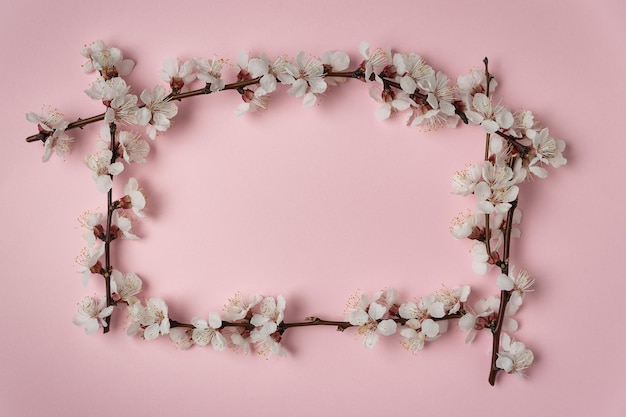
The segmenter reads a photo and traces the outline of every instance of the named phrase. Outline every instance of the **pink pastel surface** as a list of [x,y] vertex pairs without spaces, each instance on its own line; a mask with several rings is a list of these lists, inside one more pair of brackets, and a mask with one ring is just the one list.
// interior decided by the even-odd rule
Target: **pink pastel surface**
[[[3,0],[0,7],[2,101],[0,240],[0,416],[220,415],[299,416],[463,415],[468,416],[626,416],[623,299],[626,289],[623,269],[625,218],[624,109],[626,62],[626,8],[622,1],[303,1],[174,1],[40,2]],[[294,55],[301,50],[318,55],[329,49],[345,50],[358,65],[360,42],[423,55],[429,63],[454,78],[488,59],[499,84],[498,95],[510,109],[530,108],[555,136],[567,141],[568,166],[550,172],[550,177],[521,187],[522,239],[514,242],[512,263],[531,271],[538,281],[519,313],[519,338],[535,351],[536,362],[526,379],[500,374],[495,388],[487,384],[491,338],[485,331],[469,346],[457,327],[413,357],[400,346],[398,336],[383,339],[373,351],[365,349],[352,329],[342,334],[330,328],[290,329],[284,334],[288,358],[265,358],[199,348],[178,352],[167,337],[150,342],[125,336],[123,313],[116,313],[110,334],[87,336],[70,322],[80,298],[104,291],[96,278],[84,289],[73,262],[85,244],[76,219],[84,212],[107,207],[81,159],[94,150],[95,125],[78,132],[73,155],[41,164],[41,146],[22,140],[36,131],[23,115],[47,105],[57,107],[70,120],[100,113],[103,107],[82,94],[94,76],[82,74],[79,47],[98,39],[119,47],[138,64],[129,79],[136,93],[159,82],[157,73],[164,57],[224,57],[236,64],[238,50]],[[145,296],[165,298],[172,317],[184,321],[220,310],[233,293],[286,295],[286,321],[300,321],[311,315],[342,320],[347,299],[359,289],[371,293],[385,287],[396,287],[405,300],[432,293],[444,285],[472,284],[472,301],[496,293],[495,276],[480,277],[472,273],[468,242],[453,240],[448,231],[452,218],[475,202],[449,193],[452,173],[482,158],[484,131],[470,126],[428,133],[404,127],[401,120],[378,121],[365,84],[352,81],[329,91],[311,110],[281,89],[266,112],[237,118],[232,111],[241,101],[235,92],[183,101],[173,129],[154,140],[148,163],[124,171],[115,193],[130,175],[137,177],[149,195],[147,218],[137,226],[143,240],[116,245],[113,254],[117,269],[136,272],[145,281]]]

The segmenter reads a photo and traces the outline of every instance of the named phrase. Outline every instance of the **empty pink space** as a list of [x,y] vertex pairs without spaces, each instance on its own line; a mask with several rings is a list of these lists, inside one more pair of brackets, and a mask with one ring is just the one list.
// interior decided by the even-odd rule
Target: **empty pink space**
[[[624,48],[626,9],[620,1],[416,1],[356,2],[305,1],[123,2],[115,0],[100,4],[69,1],[51,3],[6,1],[0,3],[3,97],[0,106],[4,130],[0,144],[1,235],[0,240],[0,332],[0,416],[210,415],[317,416],[431,415],[506,416],[621,416],[625,415],[622,298],[626,288],[620,263],[624,252],[624,143],[621,127],[626,67]],[[106,197],[97,190],[82,158],[94,152],[99,127],[91,125],[73,135],[77,138],[72,155],[41,163],[41,145],[23,141],[36,130],[23,114],[51,105],[71,120],[99,114],[103,108],[83,93],[94,77],[82,73],[80,48],[98,39],[122,49],[137,65],[128,80],[136,94],[161,82],[157,74],[165,58],[227,58],[226,78],[233,81],[239,51],[294,56],[301,50],[318,57],[328,49],[348,52],[352,69],[360,63],[359,43],[418,54],[453,78],[481,65],[485,55],[499,84],[496,95],[510,110],[531,109],[554,137],[565,140],[567,165],[521,187],[522,237],[513,242],[512,263],[531,271],[537,282],[516,317],[521,325],[516,335],[535,351],[535,363],[523,380],[501,373],[494,388],[487,384],[492,336],[483,331],[471,344],[465,344],[466,333],[453,321],[447,334],[414,355],[401,348],[399,335],[381,339],[374,350],[365,349],[355,328],[339,333],[331,327],[291,328],[283,335],[287,358],[246,355],[197,347],[178,351],[166,336],[151,342],[127,337],[123,309],[115,312],[110,333],[87,336],[71,322],[79,299],[105,291],[96,277],[84,288],[74,262],[85,244],[77,217],[106,208]],[[473,273],[469,242],[452,239],[449,230],[453,218],[475,205],[475,199],[451,194],[451,175],[484,157],[484,131],[475,125],[427,132],[404,126],[401,116],[380,122],[375,115],[378,105],[368,94],[369,84],[351,80],[326,92],[311,109],[280,87],[265,112],[237,117],[233,110],[242,102],[238,93],[226,92],[183,100],[171,129],[152,142],[148,162],[125,169],[113,191],[121,195],[126,179],[136,177],[148,193],[147,218],[135,224],[141,240],[121,242],[112,253],[119,270],[136,272],[144,281],[144,297],[162,297],[169,305],[171,317],[186,322],[219,310],[236,292],[286,296],[285,322],[301,321],[310,316],[343,321],[349,298],[359,291],[371,294],[382,288],[397,288],[403,299],[416,299],[446,286],[472,285],[471,303],[497,293],[494,274],[480,276]]]

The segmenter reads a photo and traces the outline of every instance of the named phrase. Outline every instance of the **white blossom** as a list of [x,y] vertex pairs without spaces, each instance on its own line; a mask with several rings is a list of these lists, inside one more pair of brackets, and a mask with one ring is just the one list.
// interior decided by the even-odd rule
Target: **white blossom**
[[226,349],[227,345],[227,342],[223,335],[219,331],[222,325],[221,319],[218,313],[212,311],[209,316],[208,323],[206,320],[199,318],[193,318],[191,322],[194,327],[192,334],[192,339],[195,344],[199,346],[206,346],[210,343],[214,350],[220,351]]
[[97,331],[100,327],[108,327],[105,318],[112,314],[114,306],[107,306],[105,297],[98,299],[94,297],[86,297],[78,304],[78,313],[73,318],[73,323],[77,326],[84,327],[86,334],[92,334]]
[[97,154],[87,155],[84,160],[85,165],[91,170],[92,177],[96,183],[99,191],[106,194],[113,186],[112,176],[117,175],[123,171],[124,165],[120,162],[111,163],[113,153],[109,150],[104,150]]
[[160,85],[156,85],[152,91],[144,89],[140,96],[145,105],[145,109],[148,114],[146,125],[146,132],[151,139],[155,139],[157,132],[163,132],[170,128],[172,118],[176,116],[178,112],[178,106],[167,98],[167,93],[164,87]]
[[111,273],[111,292],[115,300],[121,300],[130,305],[138,302],[136,295],[141,292],[142,286],[142,280],[134,273],[128,273],[124,274],[114,268]]
[[498,357],[496,361],[496,366],[508,373],[514,374],[520,378],[524,376],[526,371],[532,364],[534,360],[534,355],[532,351],[525,346],[522,342],[512,339],[507,333],[503,333],[501,337],[501,342],[500,346],[502,350],[498,352]]
[[100,72],[104,78],[109,78],[128,75],[134,67],[134,63],[132,60],[123,58],[123,54],[120,49],[113,47],[107,47],[102,40],[97,40],[89,46],[86,46],[80,50],[81,55],[89,59],[83,66],[83,70],[86,74],[95,70]]
[[187,60],[182,63],[177,59],[171,58],[164,59],[163,68],[158,72],[162,80],[168,83],[174,92],[180,91],[184,86],[189,84],[194,81],[197,77],[195,70],[196,69],[193,60]]

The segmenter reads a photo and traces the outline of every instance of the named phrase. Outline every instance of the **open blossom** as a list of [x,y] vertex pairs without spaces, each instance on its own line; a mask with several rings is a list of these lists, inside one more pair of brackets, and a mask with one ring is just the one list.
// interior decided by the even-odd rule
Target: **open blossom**
[[469,296],[471,291],[471,287],[467,285],[462,286],[457,286],[451,289],[445,288],[441,290],[436,293],[437,298],[443,302],[443,307],[447,314],[454,314],[459,312],[467,300]]
[[291,85],[288,93],[296,97],[303,97],[303,107],[310,107],[314,105],[317,99],[316,94],[321,94],[325,92],[327,88],[327,84],[323,77],[324,73],[324,67],[321,61],[316,58],[307,58],[306,54],[301,51],[296,56],[294,64],[286,64],[285,68],[286,72],[290,77],[286,82]]
[[163,81],[168,82],[173,92],[179,92],[184,86],[189,84],[194,81],[197,77],[195,70],[195,66],[193,60],[187,60],[182,63],[177,59],[171,58],[164,59],[163,68],[158,72]]
[[168,315],[168,307],[162,299],[158,298],[150,298],[147,302],[145,307],[139,302],[129,305],[129,314],[134,321],[126,332],[130,336],[135,334],[141,329],[143,329],[143,337],[147,340],[152,340],[156,338],[160,335],[168,334],[170,330],[170,323]]
[[43,132],[52,133],[54,130],[61,129],[63,130],[67,128],[68,122],[63,119],[63,115],[59,112],[48,108],[43,114],[38,114],[31,112],[26,113],[26,118],[29,122],[34,123],[38,125],[38,131]]
[[452,183],[453,189],[452,193],[465,196],[473,193],[476,186],[482,179],[482,166],[479,164],[473,164],[467,166],[465,170],[456,172],[452,179]]
[[252,317],[250,312],[252,308],[262,301],[264,297],[259,294],[252,295],[247,302],[243,300],[240,293],[236,293],[233,297],[229,299],[225,307],[225,312],[224,316],[227,321],[236,321]]
[[272,333],[276,331],[279,324],[283,321],[284,315],[284,310],[286,306],[286,301],[283,295],[279,295],[276,299],[272,297],[265,297],[259,302],[260,313],[254,314],[249,322],[258,328],[262,328],[266,327],[272,329]]
[[37,114],[33,112],[26,113],[26,117],[29,122],[36,123],[39,131],[46,135],[44,146],[44,152],[42,156],[42,161],[46,163],[55,152],[59,157],[64,157],[71,153],[71,144],[74,140],[64,132],[69,123],[62,118],[63,115],[57,111],[49,110],[44,114]]
[[239,105],[235,110],[235,115],[240,116],[247,112],[255,112],[258,110],[266,110],[268,106],[269,102],[269,96],[265,94],[262,88],[257,88],[256,90],[252,90],[246,87],[242,95],[242,99],[244,102]]
[[78,313],[73,318],[73,323],[77,326],[84,327],[87,334],[92,334],[97,331],[100,327],[108,327],[105,318],[112,314],[114,306],[107,306],[105,297],[98,299],[91,297],[86,297],[78,304]]
[[473,239],[477,239],[483,234],[484,222],[484,215],[477,214],[469,212],[465,214],[461,214],[453,219],[450,229],[452,236],[456,239],[463,239],[468,238]]
[[383,90],[373,85],[369,90],[370,97],[374,98],[377,102],[382,103],[376,112],[376,117],[380,120],[384,120],[390,117],[394,113],[405,111],[410,108],[412,104],[416,104],[410,99],[406,93],[402,92],[395,92],[391,90]]
[[525,293],[532,291],[531,286],[535,283],[529,272],[523,269],[518,270],[517,272],[515,266],[510,266],[508,275],[500,274],[497,280],[498,289],[505,291],[511,291],[511,297],[507,306],[508,309],[510,304],[514,313],[522,304]]
[[194,327],[192,334],[192,339],[195,344],[199,346],[205,346],[210,343],[214,350],[220,351],[226,349],[227,345],[227,342],[224,336],[219,331],[222,325],[221,318],[217,312],[210,313],[208,323],[206,320],[199,318],[193,318],[191,322]]
[[132,94],[124,94],[116,97],[111,100],[105,114],[104,122],[108,124],[115,122],[119,124],[133,124],[144,125],[148,123],[149,117],[149,111],[145,108],[139,108],[137,105],[138,99],[136,95]]
[[198,71],[197,76],[198,79],[205,82],[209,87],[210,91],[213,92],[223,89],[225,85],[224,80],[220,77],[222,76],[221,71],[225,63],[223,59],[214,58],[210,60],[198,58],[193,60],[194,63]]
[[516,111],[513,115],[514,121],[512,126],[508,129],[507,133],[512,136],[516,138],[522,138],[526,136],[532,132],[536,131],[538,125],[536,121],[532,112],[527,110]]
[[477,184],[473,192],[479,200],[477,207],[478,211],[487,214],[498,213],[502,214],[507,212],[511,206],[510,203],[516,199],[520,189],[515,185],[514,171],[508,166],[493,165],[490,161],[485,161],[482,168],[482,173],[483,181]]
[[[128,163],[134,162],[139,163],[145,163],[150,150],[150,146],[148,142],[142,139],[137,133],[128,131],[119,131],[118,136],[118,141],[124,160]],[[108,131],[110,129],[104,129]]]
[[[255,328],[250,333],[250,341],[254,343],[258,352],[267,356],[274,355],[285,356],[286,352],[280,344],[281,336],[278,326],[283,320],[286,301],[282,295],[278,295],[275,300],[273,297],[264,297],[259,304],[260,312],[252,316],[250,322]],[[230,336],[232,341],[236,344],[244,342],[235,337]]]
[[[457,77],[457,87],[456,89],[458,97],[465,105],[465,110],[470,109],[472,105],[472,101],[474,96],[479,93],[486,93],[486,87],[487,81],[485,72],[481,70],[474,70],[469,73],[461,75]],[[494,92],[498,84],[496,80],[492,78],[489,84],[489,92],[490,94]]]
[[524,376],[526,371],[532,364],[534,360],[534,355],[532,351],[525,346],[522,342],[512,339],[507,333],[503,333],[501,337],[501,350],[498,354],[498,358],[496,361],[496,366],[508,373],[514,374],[520,378]]
[[145,196],[140,188],[138,183],[136,179],[131,177],[128,181],[124,188],[125,196],[120,199],[121,208],[131,208],[136,215],[141,218],[144,218],[146,215],[141,212],[145,207],[146,203]]
[[566,164],[567,163],[567,159],[563,157],[562,153],[565,149],[565,142],[561,140],[557,140],[551,137],[550,137],[548,128],[544,128],[538,133],[535,131],[530,131],[526,132],[527,136],[532,140],[532,146],[535,154],[529,164],[529,171],[538,177],[543,178],[547,177],[547,170],[540,165],[541,164],[546,163],[556,168]]
[[392,63],[391,53],[380,48],[377,48],[372,54],[370,51],[370,44],[364,41],[360,45],[359,50],[364,59],[361,66],[364,70],[366,80],[370,80],[374,76],[376,80],[382,84],[382,81],[377,73]]
[[132,60],[123,58],[123,54],[120,49],[113,47],[107,47],[102,40],[97,40],[89,46],[86,46],[80,50],[81,55],[89,59],[83,66],[83,70],[86,74],[95,70],[100,72],[103,77],[109,78],[128,75],[134,67],[134,63]]
[[83,237],[88,243],[90,247],[94,245],[97,238],[103,240],[104,231],[104,227],[102,225],[106,218],[104,214],[99,212],[97,213],[87,213],[80,218],[79,217],[79,221],[83,227],[84,227],[88,230],[83,234]]
[[42,156],[42,161],[47,162],[50,158],[53,153],[55,153],[60,157],[64,157],[71,153],[71,144],[74,140],[63,131],[65,130],[60,128],[53,131],[52,135],[48,136],[44,144],[44,152]]
[[487,133],[494,133],[500,129],[508,129],[513,125],[514,121],[512,113],[507,109],[499,105],[493,106],[490,97],[482,93],[478,93],[472,98],[472,107],[464,112],[471,123],[479,124],[484,128]]
[[400,333],[404,338],[401,343],[408,350],[415,353],[423,348],[426,341],[431,341],[436,339],[443,333],[447,331],[448,325],[448,321],[438,321],[434,319],[442,318],[449,314],[454,314],[460,311],[469,294],[470,290],[469,286],[464,286],[451,289],[444,289],[432,295],[422,297],[417,303],[411,302],[402,303],[399,308],[399,315],[406,320],[405,327]]
[[106,79],[99,77],[93,81],[89,88],[83,91],[94,100],[109,103],[116,98],[129,94],[130,88],[122,78],[118,77]]
[[111,177],[117,175],[123,171],[124,165],[120,162],[111,163],[111,161],[113,154],[110,150],[103,150],[99,154],[87,155],[84,160],[85,165],[91,170],[92,177],[96,183],[99,191],[106,193],[112,188],[113,182]]
[[[477,330],[481,330],[487,327],[494,326],[498,317],[500,297],[491,296],[486,299],[481,299],[474,305],[474,311],[468,311],[458,322],[460,328],[469,332],[466,338],[466,343],[470,342],[475,336]],[[508,310],[506,310],[502,330],[511,332],[516,331],[518,327],[517,321],[511,317]]]
[[119,211],[121,210],[116,210],[113,214],[111,220],[112,227],[112,232],[113,238],[121,238],[131,240],[136,240],[140,238],[132,233],[133,219],[127,215]]
[[152,91],[145,89],[141,94],[141,99],[145,104],[145,109],[149,116],[147,119],[146,132],[151,139],[155,139],[157,132],[164,132],[170,127],[172,118],[176,116],[178,112],[178,108],[176,104],[167,99],[167,92],[163,86],[157,84]]
[[385,293],[382,291],[377,292],[370,301],[366,295],[362,294],[352,311],[347,315],[346,319],[352,326],[359,326],[358,333],[363,336],[363,343],[366,348],[370,349],[374,348],[379,339],[379,334],[386,336],[394,334],[397,329],[397,324],[393,319],[388,318],[389,308],[393,306],[397,297],[397,293],[394,289],[390,289]]
[[99,260],[105,252],[105,246],[106,245],[102,244],[97,247],[91,247],[90,249],[86,249],[82,251],[80,256],[75,260],[78,264],[77,272],[82,274],[82,283],[86,287],[93,272],[97,272],[96,269],[101,269],[101,265],[99,264]]
[[[241,51],[238,55],[238,64],[240,71],[238,75],[238,80],[247,80],[259,78],[259,86],[257,89],[259,96],[269,94],[275,91],[277,86],[277,81],[286,76],[285,67],[287,63],[286,57],[282,56],[273,61],[263,53],[260,53],[258,58],[250,58],[248,53]],[[285,80],[289,80],[288,76]]]
[[142,290],[142,280],[134,273],[128,273],[124,274],[117,270],[113,269],[111,273],[111,291],[114,299],[117,301],[121,300],[130,305],[140,301],[135,296]]
[[400,78],[400,85],[403,91],[409,94],[415,93],[419,84],[435,74],[434,70],[428,65],[427,65],[422,57],[416,54],[395,53],[393,56],[393,63]]
[[455,108],[452,103],[454,100],[453,91],[449,84],[449,79],[443,72],[439,71],[438,72],[427,77],[418,82],[419,85],[422,90],[427,93],[427,103],[435,110],[441,110],[445,115],[456,118],[455,113]]
[[175,343],[177,348],[181,350],[186,350],[195,345],[192,338],[193,330],[185,327],[175,327],[170,329],[169,336],[171,340]]

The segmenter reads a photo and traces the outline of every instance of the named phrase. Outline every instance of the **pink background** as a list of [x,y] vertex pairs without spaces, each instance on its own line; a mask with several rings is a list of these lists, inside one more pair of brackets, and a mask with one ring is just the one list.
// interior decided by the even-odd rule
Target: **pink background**
[[[3,0],[0,9],[2,102],[1,177],[0,299],[0,416],[210,415],[396,415],[626,416],[623,306],[624,280],[624,127],[626,8],[622,1],[396,1],[374,2],[352,1],[214,1],[201,5],[191,1],[23,2]],[[235,62],[238,50],[294,55],[300,50],[319,55],[330,48],[348,51],[356,65],[360,41],[423,55],[430,64],[455,78],[489,57],[503,103],[513,109],[531,108],[554,136],[566,140],[568,165],[522,188],[523,236],[513,247],[513,263],[532,271],[538,283],[518,315],[521,326],[517,336],[536,352],[536,363],[525,380],[500,374],[495,388],[487,384],[491,336],[484,332],[469,346],[457,327],[414,357],[401,348],[396,337],[382,340],[373,352],[364,349],[352,330],[340,335],[331,328],[293,329],[285,333],[286,359],[239,355],[199,348],[177,352],[167,337],[151,342],[125,336],[122,314],[116,316],[111,334],[87,336],[70,321],[82,296],[102,293],[101,282],[83,288],[73,262],[84,245],[76,218],[85,211],[106,206],[81,159],[94,150],[95,126],[74,133],[79,139],[72,157],[40,163],[41,147],[22,140],[36,131],[23,115],[51,104],[71,119],[97,114],[103,109],[82,93],[93,78],[81,73],[79,47],[98,39],[119,47],[138,64],[129,79],[137,92],[158,82],[157,72],[164,57],[223,57]],[[286,321],[299,321],[310,315],[341,320],[348,297],[359,289],[371,293],[388,285],[397,288],[405,300],[434,292],[443,284],[474,286],[473,300],[496,293],[494,278],[473,275],[468,242],[452,240],[447,230],[453,217],[475,202],[449,194],[452,173],[481,158],[484,133],[474,126],[425,134],[403,126],[400,120],[378,121],[366,85],[353,81],[328,92],[313,109],[302,109],[300,99],[277,93],[267,113],[237,118],[232,112],[241,100],[233,92],[183,101],[174,128],[154,142],[148,164],[126,171],[121,177],[136,176],[149,193],[148,219],[137,228],[143,240],[115,245],[115,265],[123,271],[136,271],[146,282],[144,295],[164,297],[174,318],[185,321],[221,308],[234,291],[286,295]]]

